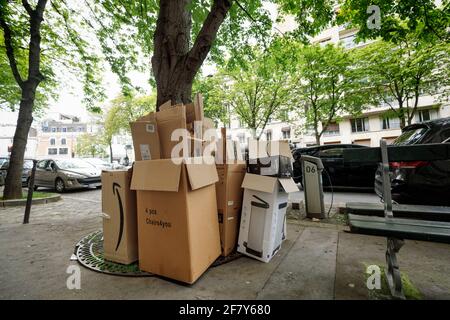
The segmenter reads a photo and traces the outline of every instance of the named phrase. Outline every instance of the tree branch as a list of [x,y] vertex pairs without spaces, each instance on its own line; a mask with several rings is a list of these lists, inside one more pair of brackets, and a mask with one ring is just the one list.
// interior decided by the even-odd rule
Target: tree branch
[[11,30],[4,17],[5,13],[1,11],[0,16],[0,25],[3,30],[4,35],[4,39],[7,57],[8,57],[10,67],[12,71],[14,77],[18,85],[22,88],[23,84],[23,80],[19,72],[16,59],[14,53],[12,42]]
[[22,3],[27,12],[30,16],[32,15],[34,11],[30,5],[27,0],[22,0]]
[[48,0],[39,0],[36,6],[36,9],[31,11],[30,18],[30,45],[29,56],[28,81],[33,79],[38,81],[36,85],[44,78],[40,72],[40,51],[41,37],[40,32],[41,24],[43,20],[43,14]]
[[191,71],[192,80],[208,54],[213,43],[216,38],[219,29],[232,5],[232,0],[215,0],[211,9],[191,49],[187,55],[186,68]]

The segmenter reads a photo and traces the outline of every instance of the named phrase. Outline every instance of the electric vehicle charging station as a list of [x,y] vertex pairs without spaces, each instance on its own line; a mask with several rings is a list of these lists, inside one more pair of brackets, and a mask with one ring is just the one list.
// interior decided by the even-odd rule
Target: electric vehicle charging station
[[304,155],[300,157],[302,172],[302,177],[304,192],[306,214],[308,218],[316,218],[321,219],[325,218],[324,198],[323,189],[322,176],[322,172],[324,168],[323,164],[320,158]]

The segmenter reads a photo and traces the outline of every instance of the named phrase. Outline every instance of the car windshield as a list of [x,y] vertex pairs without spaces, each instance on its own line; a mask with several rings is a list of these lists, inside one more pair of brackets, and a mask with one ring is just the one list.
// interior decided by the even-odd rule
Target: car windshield
[[86,159],[86,161],[92,164],[104,165],[109,163],[107,163],[107,162],[101,159],[93,158],[91,159]]
[[404,131],[393,143],[395,145],[407,145],[414,144],[421,140],[424,135],[427,131],[428,129],[425,127],[420,127],[418,128],[413,128],[409,130]]
[[55,160],[55,162],[60,169],[65,169],[69,170],[70,169],[90,169],[95,168],[90,164],[85,161],[77,159],[70,159],[66,160]]
[[24,163],[23,167],[25,168],[23,169],[32,169],[33,165],[33,161],[31,160],[25,160]]

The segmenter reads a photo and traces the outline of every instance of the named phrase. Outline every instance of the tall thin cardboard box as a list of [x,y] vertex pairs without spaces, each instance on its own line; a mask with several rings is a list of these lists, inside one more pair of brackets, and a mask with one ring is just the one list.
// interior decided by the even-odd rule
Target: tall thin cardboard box
[[217,164],[216,166],[219,177],[219,181],[216,183],[217,203],[220,232],[220,236],[222,251],[222,255],[226,256],[233,252],[236,246],[239,228],[240,218],[240,213],[242,204],[243,190],[241,186],[246,170],[245,162],[237,162],[233,164]]
[[[161,159],[171,159],[172,151],[177,144],[179,144],[179,141],[172,141],[172,134],[178,129],[186,129],[186,105],[176,105],[176,106],[163,110],[156,112],[156,120],[158,131],[161,153]],[[187,139],[187,133],[185,136],[183,133],[183,139]]]
[[140,269],[146,271],[187,283],[193,283],[201,276],[220,254],[220,244],[215,187],[218,177],[214,162],[210,164],[198,164],[191,158],[187,158],[177,164],[171,159],[135,162],[131,188],[137,191],[139,262]]
[[101,176],[102,180],[102,201],[103,223],[104,253],[105,259],[124,264],[129,264],[138,260],[137,233],[136,193],[130,190],[130,182],[132,175],[131,169],[124,171],[103,171]]

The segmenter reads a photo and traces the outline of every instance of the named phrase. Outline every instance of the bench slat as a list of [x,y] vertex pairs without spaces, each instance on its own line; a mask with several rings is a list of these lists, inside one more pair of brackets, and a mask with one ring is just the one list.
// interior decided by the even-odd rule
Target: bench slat
[[368,216],[349,214],[350,231],[356,233],[392,237],[415,240],[432,241],[450,243],[450,223],[446,222],[419,220],[396,218],[391,218],[387,221],[384,217]]

